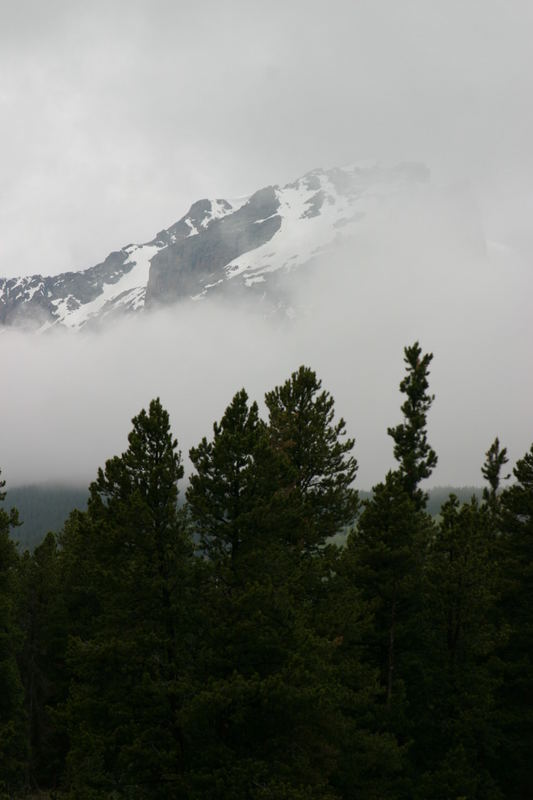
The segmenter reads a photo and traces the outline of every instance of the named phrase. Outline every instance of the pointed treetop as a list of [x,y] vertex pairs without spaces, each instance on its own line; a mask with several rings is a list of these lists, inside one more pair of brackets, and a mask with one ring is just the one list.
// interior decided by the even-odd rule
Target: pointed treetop
[[501,480],[506,480],[510,478],[510,474],[501,477],[501,471],[508,462],[507,452],[507,448],[500,448],[499,438],[497,436],[485,455],[486,458],[481,470],[483,476],[489,484],[491,490],[484,488],[483,493],[483,497],[486,502],[495,502]]
[[437,455],[427,442],[426,428],[427,414],[435,397],[428,392],[429,366],[433,358],[433,353],[423,354],[419,343],[415,341],[413,345],[404,349],[404,360],[406,364],[406,374],[400,385],[400,391],[407,397],[401,407],[404,418],[404,422],[394,427],[389,427],[387,431],[394,441],[394,455],[399,464],[399,470],[405,490],[419,508],[424,508],[427,498],[426,494],[417,487],[420,481],[430,476],[437,463]]

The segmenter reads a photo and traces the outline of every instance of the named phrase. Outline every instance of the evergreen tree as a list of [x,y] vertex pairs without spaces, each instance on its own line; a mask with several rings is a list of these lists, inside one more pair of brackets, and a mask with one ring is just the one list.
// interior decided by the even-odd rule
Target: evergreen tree
[[242,389],[234,397],[219,423],[215,422],[213,426],[213,438],[210,442],[204,437],[198,446],[190,450],[190,458],[197,471],[191,476],[186,496],[203,551],[214,562],[224,565],[228,559],[234,568],[245,550],[249,551],[253,535],[253,517],[261,500],[261,482],[258,466],[261,443],[264,437],[265,425],[259,418],[257,403],[252,403],[249,407],[247,393]]
[[380,711],[377,703],[374,714],[381,715],[382,728],[396,739],[396,780],[389,784],[389,791],[396,792],[398,797],[411,796],[414,788],[409,784],[408,746],[415,732],[416,719],[426,702],[423,692],[423,637],[420,623],[423,604],[422,586],[427,547],[433,533],[433,521],[424,511],[426,496],[419,487],[419,482],[430,475],[437,461],[436,455],[427,442],[426,418],[434,397],[428,393],[428,375],[432,354],[423,355],[419,344],[404,349],[407,372],[399,387],[407,397],[402,407],[405,422],[387,431],[394,441],[394,455],[399,463],[397,470],[388,473],[384,481],[373,487],[372,497],[363,503],[363,509],[355,528],[349,535],[346,552],[343,557],[344,567],[369,611],[371,621],[361,638],[364,664],[376,671],[383,699]]
[[[484,488],[483,493],[483,499],[494,513],[497,509],[497,498],[500,485],[502,479],[501,472],[504,466],[508,463],[507,448],[500,448],[499,438],[497,436],[486,454],[486,459],[482,467],[482,474],[489,484],[490,489]],[[505,475],[502,480],[507,480],[511,475]]]
[[[454,495],[442,507],[439,520],[430,519],[420,482],[430,476],[438,458],[427,442],[427,415],[433,400],[428,383],[430,360],[416,343],[404,349],[407,372],[401,384],[403,423],[389,429],[398,463],[360,508],[353,484],[357,466],[343,420],[335,421],[334,401],[311,369],[303,367],[266,395],[267,423],[242,389],[235,396],[211,435],[190,451],[193,468],[185,509],[179,510],[177,485],[184,472],[167,414],[158,399],[134,418],[126,452],[108,461],[91,486],[87,512],[73,512],[57,538],[50,533],[32,555],[19,556],[9,533],[18,525],[17,512],[0,509],[0,797],[17,797],[22,790],[63,788],[65,798],[228,800],[426,800],[529,800],[533,795],[531,756],[533,743],[533,448],[515,465],[513,484],[500,490],[508,454],[495,438],[481,471],[488,484],[481,503],[474,498],[462,506]],[[330,543],[353,525],[342,551]]]
[[500,654],[503,670],[502,683],[498,700],[503,733],[502,744],[499,750],[498,766],[501,784],[506,798],[513,800],[525,800],[533,795],[533,772],[531,764],[531,754],[533,750],[533,492],[533,444],[529,451],[517,462],[513,472],[516,481],[500,494],[500,542],[501,595],[500,610],[509,634]]
[[416,740],[412,752],[417,774],[421,776],[418,796],[441,799],[464,796],[484,800],[501,798],[493,767],[500,739],[495,710],[495,695],[499,675],[494,670],[494,657],[501,640],[494,616],[497,586],[497,564],[494,559],[493,534],[490,514],[474,499],[461,506],[453,494],[441,510],[441,518],[431,545],[425,572],[423,628],[424,632],[424,680],[422,688],[428,702],[417,720]]
[[[374,623],[367,640],[367,652],[371,661],[379,670],[387,711],[400,716],[404,713],[405,685],[416,660],[415,644],[419,633],[419,615],[421,608],[421,583],[425,552],[432,528],[431,520],[417,509],[414,502],[404,489],[401,475],[396,472],[388,472],[384,482],[373,487],[373,498],[366,501],[356,529],[350,534],[348,542],[348,556],[352,562],[353,580],[360,588],[364,599],[373,606]],[[404,725],[405,719],[396,724]]]
[[353,522],[358,508],[358,497],[353,485],[357,470],[357,461],[351,454],[355,440],[346,437],[346,424],[342,418],[335,422],[334,398],[326,391],[321,389],[322,383],[311,368],[301,366],[288,380],[265,395],[265,402],[269,413],[268,428],[271,446],[285,468],[279,480],[291,499],[296,517],[293,521],[292,537],[305,552],[314,553],[325,541]]
[[[17,624],[18,564],[19,560],[15,546],[10,537],[10,529],[19,525],[18,514],[14,508],[8,511],[0,507],[0,793],[4,792],[7,797],[26,781],[26,754],[25,723],[23,703],[23,692],[16,658],[20,646],[21,636]],[[5,481],[0,479],[0,503],[4,501],[6,493],[2,491],[5,486]]]
[[[205,611],[204,644],[195,661],[198,683],[186,715],[195,756],[190,781],[190,796],[234,800],[253,798],[332,798],[334,794],[328,779],[335,763],[338,720],[332,683],[331,644],[311,626],[311,615],[302,590],[302,556],[306,551],[300,543],[305,531],[312,531],[313,550],[319,540],[316,533],[322,525],[321,541],[329,530],[333,518],[344,519],[345,510],[326,510],[326,495],[347,501],[340,488],[342,451],[333,452],[335,445],[329,431],[333,402],[324,394],[319,412],[313,406],[318,383],[313,376],[307,399],[301,398],[299,427],[302,439],[307,436],[306,425],[314,430],[307,440],[313,465],[303,465],[303,453],[297,465],[290,460],[295,451],[286,439],[282,444],[278,428],[268,428],[259,420],[256,403],[250,406],[244,389],[235,396],[219,423],[214,424],[212,441],[203,440],[190,454],[196,469],[187,492],[190,513],[207,557],[201,599]],[[324,475],[328,462],[333,469],[330,485]],[[286,436],[295,410],[285,415]],[[320,561],[325,551],[316,551],[315,563]],[[309,501],[314,492],[322,503]],[[320,454],[319,436],[324,440]],[[337,465],[338,481],[333,475]]]
[[[400,465],[395,472],[389,472],[384,481],[373,488],[373,497],[365,503],[355,531],[350,535],[349,546],[353,553],[354,581],[360,586],[367,601],[376,603],[374,641],[374,661],[379,667],[385,692],[387,710],[392,711],[394,694],[402,695],[409,670],[407,664],[416,662],[414,642],[418,628],[415,618],[421,607],[420,589],[425,555],[433,524],[423,510],[427,498],[418,485],[421,480],[429,476],[438,458],[427,442],[426,417],[434,397],[428,393],[428,375],[432,354],[423,355],[417,341],[413,346],[404,348],[404,360],[407,366],[406,375],[399,388],[407,397],[401,408],[405,422],[387,430],[394,441],[394,455]],[[415,690],[412,684],[410,691],[412,698]]]
[[[69,756],[69,778],[72,796],[108,797],[114,793],[118,796],[160,798],[175,797],[182,783],[184,738],[179,718],[187,652],[183,642],[187,627],[184,618],[185,596],[188,590],[187,566],[188,548],[182,517],[177,505],[177,483],[184,473],[176,441],[171,435],[168,415],[157,398],[134,419],[127,452],[108,461],[91,487],[88,511],[83,526],[92,559],[87,566],[86,576],[94,585],[84,590],[90,598],[96,588],[95,617],[86,623],[84,637],[75,637],[71,650],[71,665],[74,675],[67,711],[71,748]],[[71,536],[74,546],[79,539],[79,534]]]
[[31,555],[26,552],[21,564],[21,589],[19,602],[24,637],[20,660],[24,686],[27,726],[27,737],[29,749],[28,772],[30,785],[38,787],[56,787],[62,776],[67,745],[65,735],[55,715],[55,711],[66,700],[69,676],[66,667],[66,651],[68,631],[64,592],[64,587],[61,581],[59,555],[55,535],[50,533]]
[[433,354],[423,354],[419,344],[415,342],[413,346],[404,348],[404,360],[407,366],[407,373],[400,385],[400,391],[407,396],[401,408],[405,421],[394,427],[388,428],[388,434],[394,439],[394,455],[399,464],[399,471],[405,491],[413,501],[419,510],[425,507],[427,496],[419,487],[420,481],[429,477],[437,463],[437,456],[428,443],[426,431],[427,414],[435,397],[428,393],[429,366],[433,358]]
[[341,797],[356,797],[362,800],[396,800],[405,794],[405,747],[400,746],[390,723],[390,714],[386,710],[386,635],[379,634],[376,623],[384,613],[385,599],[375,597],[373,584],[378,576],[371,571],[381,569],[377,559],[362,570],[359,558],[365,545],[357,540],[353,531],[348,537],[347,543],[330,562],[333,578],[327,583],[328,589],[320,610],[321,632],[329,637],[335,674],[339,718],[337,722],[340,744],[336,770],[332,780]]

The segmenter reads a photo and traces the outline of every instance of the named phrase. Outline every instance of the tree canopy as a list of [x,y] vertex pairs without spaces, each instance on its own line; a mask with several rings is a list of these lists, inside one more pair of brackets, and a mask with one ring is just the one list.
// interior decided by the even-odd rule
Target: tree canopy
[[33,553],[20,553],[15,546],[18,514],[4,508],[4,481],[0,482],[0,799],[45,796],[68,799],[307,800],[525,800],[533,795],[531,753],[533,746],[533,447],[514,465],[512,481],[506,483],[507,452],[496,437],[480,470],[488,488],[463,502],[451,494],[435,518],[428,515],[422,482],[431,475],[438,458],[428,442],[428,414],[434,399],[428,387],[431,358],[417,343],[404,349],[402,422],[388,429],[397,463],[360,503],[354,483],[358,466],[344,420],[336,416],[334,399],[311,368],[303,365],[265,395],[265,415],[243,388],[235,394],[209,434],[190,450],[191,470],[183,504],[177,493],[185,471],[168,413],[157,397],[134,417],[125,452],[108,459],[90,486],[87,510],[73,510],[60,532],[50,532]]

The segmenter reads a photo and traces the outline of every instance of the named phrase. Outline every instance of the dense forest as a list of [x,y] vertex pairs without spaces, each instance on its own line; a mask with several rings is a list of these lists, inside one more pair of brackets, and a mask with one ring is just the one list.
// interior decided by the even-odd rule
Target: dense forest
[[401,421],[388,429],[397,466],[362,500],[354,487],[357,464],[344,421],[336,418],[333,398],[310,368],[302,367],[265,396],[266,420],[244,390],[238,391],[210,434],[189,451],[194,470],[179,502],[182,461],[167,413],[157,398],[133,419],[126,452],[107,461],[90,486],[87,507],[72,512],[59,532],[49,534],[32,553],[16,549],[18,512],[0,505],[0,798],[43,795],[60,799],[323,800],[529,800],[533,795],[533,591],[533,445],[517,463],[507,484],[507,452],[497,439],[489,446],[480,472],[486,484],[482,495],[462,502],[452,493],[434,518],[421,484],[434,470],[438,458],[428,441],[427,416],[433,400],[428,382],[432,358],[416,343],[404,350]]
[[[17,509],[20,524],[11,530],[12,537],[22,553],[26,550],[33,551],[44,539],[49,531],[59,531],[73,509],[85,510],[87,505],[88,491],[86,486],[54,485],[44,483],[11,487],[6,501]],[[455,494],[461,502],[468,501],[474,496],[481,498],[483,490],[474,486],[436,486],[428,489],[427,510],[432,516],[439,516],[442,505],[448,500],[450,493]],[[340,544],[344,542],[349,531],[349,527],[335,535],[334,540]],[[359,489],[360,500],[371,498],[373,492]],[[178,499],[181,504],[185,501],[181,495]]]

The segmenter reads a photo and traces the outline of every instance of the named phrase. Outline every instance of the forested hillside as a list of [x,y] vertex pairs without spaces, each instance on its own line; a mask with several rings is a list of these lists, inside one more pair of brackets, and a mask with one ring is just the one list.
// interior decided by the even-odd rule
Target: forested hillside
[[[20,551],[31,550],[41,544],[48,532],[59,532],[71,512],[76,509],[83,510],[87,507],[88,492],[87,488],[64,485],[51,486],[44,484],[11,487],[6,497],[6,504],[17,508],[21,525],[12,530],[12,537],[17,544]],[[483,489],[476,487],[457,487],[447,486],[428,489],[427,511],[433,516],[438,516],[442,505],[448,500],[450,494],[455,494],[460,502],[467,502],[474,496],[481,498]],[[359,490],[360,500],[372,498],[372,491]],[[339,543],[345,540],[348,530],[338,536]]]
[[43,484],[23,486],[11,488],[6,499],[8,504],[17,508],[21,525],[14,530],[13,537],[17,542],[21,551],[28,549],[33,550],[35,546],[41,543],[49,531],[59,531],[69,515],[74,509],[84,510],[87,504],[88,492],[86,487],[59,486]]
[[[480,472],[486,485],[481,498],[450,496],[435,519],[421,483],[431,475],[438,458],[428,439],[429,374],[432,358],[416,343],[404,350],[401,421],[389,428],[396,464],[362,501],[353,485],[357,472],[354,443],[314,370],[303,366],[265,396],[266,419],[244,389],[237,392],[210,433],[189,451],[194,470],[178,501],[183,464],[167,413],[157,398],[133,419],[126,452],[109,459],[90,484],[87,509],[72,512],[60,531],[48,535],[32,554],[20,555],[9,535],[17,539],[17,512],[0,509],[0,797],[23,797],[39,789],[64,800],[109,798],[217,800],[524,800],[533,796],[532,546],[533,538],[533,445],[512,469],[513,481],[505,482],[508,458],[498,439],[489,444]],[[331,543],[345,530],[350,530],[343,548]]]

